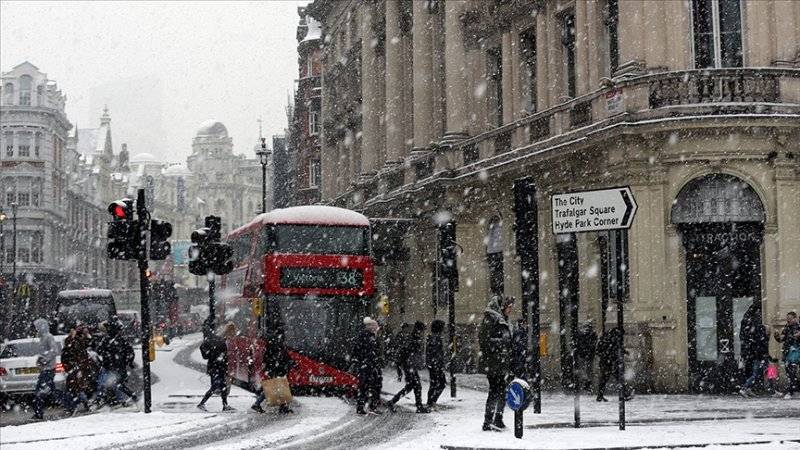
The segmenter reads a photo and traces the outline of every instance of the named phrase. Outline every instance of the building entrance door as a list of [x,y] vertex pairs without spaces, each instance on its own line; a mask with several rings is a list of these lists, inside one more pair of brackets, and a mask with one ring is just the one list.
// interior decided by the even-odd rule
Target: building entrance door
[[761,223],[720,223],[681,226],[686,252],[687,304],[689,336],[689,365],[691,388],[698,392],[730,392],[738,388],[740,380],[739,362],[741,358],[740,328],[742,320],[750,307],[754,307],[753,314],[760,318],[760,293],[761,289],[760,248],[764,228]]

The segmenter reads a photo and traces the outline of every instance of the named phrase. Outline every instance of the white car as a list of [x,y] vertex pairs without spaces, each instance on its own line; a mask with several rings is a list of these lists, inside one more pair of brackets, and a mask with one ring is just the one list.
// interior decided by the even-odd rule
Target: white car
[[[35,390],[40,370],[36,363],[39,352],[39,337],[0,342],[0,393],[11,396],[11,395],[32,394]],[[57,389],[65,390],[66,374],[59,355],[56,360],[56,366],[54,380]],[[60,352],[63,348],[65,336],[59,335],[54,336]]]

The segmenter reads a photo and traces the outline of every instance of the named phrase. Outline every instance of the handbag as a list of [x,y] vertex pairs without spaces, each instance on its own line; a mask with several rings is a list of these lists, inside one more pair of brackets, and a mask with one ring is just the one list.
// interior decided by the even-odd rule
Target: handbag
[[278,377],[274,378],[270,378],[261,380],[262,389],[266,396],[268,404],[271,406],[277,406],[286,405],[292,402],[293,399],[288,380],[286,377]]
[[800,346],[791,346],[788,351],[785,360],[787,364],[800,364]]

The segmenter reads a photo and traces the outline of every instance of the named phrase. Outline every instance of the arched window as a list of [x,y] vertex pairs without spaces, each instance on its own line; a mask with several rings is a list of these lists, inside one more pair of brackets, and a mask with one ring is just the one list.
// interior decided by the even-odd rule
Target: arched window
[[29,75],[22,75],[20,78],[20,99],[19,104],[23,106],[31,106],[31,101],[32,79]]
[[14,85],[11,83],[6,83],[4,87],[4,103],[7,105],[12,105],[14,102]]
[[485,239],[486,249],[486,255],[489,272],[489,280],[490,292],[493,294],[503,295],[504,289],[504,278],[503,257],[504,245],[502,235],[502,221],[500,217],[495,216],[490,221]]

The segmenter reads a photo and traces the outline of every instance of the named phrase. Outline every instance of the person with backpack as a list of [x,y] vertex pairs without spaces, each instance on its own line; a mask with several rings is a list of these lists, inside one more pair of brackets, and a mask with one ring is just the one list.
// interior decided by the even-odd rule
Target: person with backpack
[[775,332],[774,336],[777,341],[783,343],[783,359],[788,380],[788,390],[784,398],[789,399],[794,398],[794,393],[800,390],[800,380],[798,380],[798,371],[800,367],[800,323],[796,312],[792,311],[786,315],[787,323],[781,332]]
[[512,369],[513,332],[508,321],[515,302],[514,297],[503,297],[499,295],[492,295],[485,310],[479,332],[479,341],[481,353],[481,368],[486,374],[489,384],[489,390],[486,402],[483,431],[500,431],[506,428],[503,419],[505,404],[504,394],[508,376]]
[[429,413],[430,409],[422,403],[422,389],[418,371],[425,367],[425,358],[423,346],[423,337],[426,326],[422,321],[416,321],[412,330],[399,352],[398,361],[401,365],[406,384],[387,404],[390,411],[395,413],[395,404],[406,394],[413,391],[415,399],[416,413]]
[[218,394],[221,396],[223,406],[222,411],[231,411],[235,409],[229,405],[227,400],[228,394],[227,373],[228,369],[227,346],[226,339],[234,336],[236,332],[235,327],[231,322],[225,325],[222,335],[207,331],[206,335],[200,347],[202,357],[207,360],[207,373],[210,377],[210,381],[211,385],[198,405],[197,408],[203,411],[207,411],[205,404],[213,394]]
[[97,381],[97,389],[95,401],[98,404],[104,401],[108,390],[114,395],[114,402],[123,406],[128,406],[128,400],[132,400],[135,404],[139,398],[125,384],[128,375],[126,370],[134,365],[135,354],[132,346],[122,335],[122,324],[116,317],[112,317],[105,325],[106,332],[99,342],[96,348],[100,361],[100,371]]
[[430,382],[428,391],[427,406],[430,409],[436,409],[438,399],[445,387],[446,383],[445,366],[446,368],[445,356],[442,338],[442,334],[445,324],[442,320],[436,319],[431,324],[430,333],[427,338],[426,347],[426,364],[429,371]]

